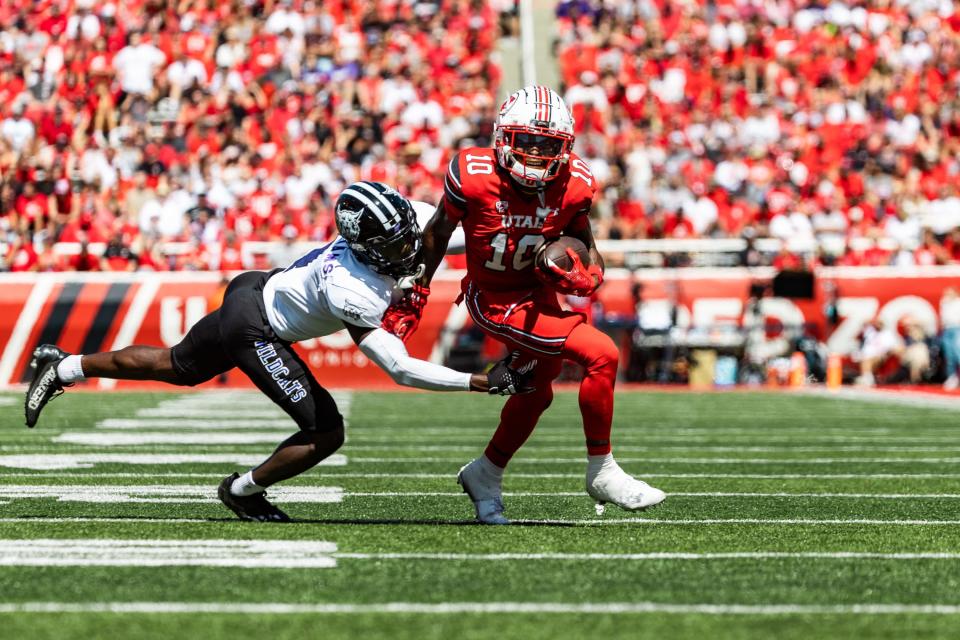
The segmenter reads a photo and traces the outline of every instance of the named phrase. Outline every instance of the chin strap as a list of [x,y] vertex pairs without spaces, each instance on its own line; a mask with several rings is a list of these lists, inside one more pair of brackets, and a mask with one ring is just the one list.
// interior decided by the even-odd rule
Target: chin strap
[[421,263],[418,266],[415,272],[411,275],[403,276],[396,279],[397,284],[397,288],[405,290],[414,288],[417,282],[425,271],[425,264]]

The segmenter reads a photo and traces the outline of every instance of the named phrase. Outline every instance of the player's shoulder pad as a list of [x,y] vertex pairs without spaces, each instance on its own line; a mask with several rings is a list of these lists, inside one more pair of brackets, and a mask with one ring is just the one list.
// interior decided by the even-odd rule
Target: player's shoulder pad
[[[496,171],[497,162],[494,148],[480,147],[470,147],[459,151],[451,161],[448,170],[448,176],[455,179],[458,186],[469,194],[472,190],[478,188],[482,189],[489,181],[498,179]],[[451,175],[451,171],[456,171],[456,175]]]
[[571,153],[567,168],[569,172],[566,190],[568,201],[578,207],[582,204],[589,208],[598,189],[598,184],[587,163],[575,153]]
[[375,328],[380,326],[383,315],[390,303],[392,292],[392,284],[385,279],[368,279],[352,273],[341,265],[333,270],[327,278],[325,292],[330,311],[344,322],[358,326]]
[[568,184],[568,189],[575,189],[581,192],[585,190],[591,198],[598,188],[598,184],[595,177],[590,169],[589,164],[575,153],[571,152],[568,164],[568,169],[570,173],[570,181]]
[[463,182],[461,175],[461,151],[453,154],[452,158],[448,164],[444,182],[444,194],[447,205],[451,205],[459,209],[466,209],[467,204],[467,200],[464,193]]

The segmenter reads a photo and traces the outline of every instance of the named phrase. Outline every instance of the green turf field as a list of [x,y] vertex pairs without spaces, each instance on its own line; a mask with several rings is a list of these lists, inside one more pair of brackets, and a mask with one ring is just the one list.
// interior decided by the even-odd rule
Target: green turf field
[[955,638],[960,620],[960,411],[768,393],[689,394],[621,393],[617,399],[614,450],[623,467],[671,494],[663,506],[635,515],[611,507],[600,517],[582,489],[585,464],[575,393],[562,393],[507,472],[504,498],[514,527],[483,527],[472,524],[472,505],[454,482],[458,467],[480,453],[497,420],[501,401],[476,395],[353,393],[339,398],[348,416],[348,442],[335,459],[272,493],[298,523],[282,525],[240,523],[213,497],[220,478],[260,460],[292,427],[267,400],[253,393],[169,394],[70,392],[47,407],[36,431],[23,428],[21,395],[0,395],[0,638],[205,638],[612,638]]

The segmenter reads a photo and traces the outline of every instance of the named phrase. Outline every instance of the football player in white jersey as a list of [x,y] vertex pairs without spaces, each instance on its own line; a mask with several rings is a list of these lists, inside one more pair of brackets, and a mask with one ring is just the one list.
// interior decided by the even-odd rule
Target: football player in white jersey
[[71,356],[53,345],[42,345],[34,351],[34,374],[25,399],[26,426],[33,427],[46,403],[76,381],[96,377],[160,381],[193,387],[237,366],[297,423],[301,431],[284,440],[263,463],[241,475],[236,472],[222,480],[218,492],[221,501],[243,520],[288,521],[289,517],[265,498],[265,488],[306,471],[336,451],[344,441],[344,422],[330,393],[319,384],[291,344],[346,329],[362,352],[401,385],[440,391],[475,391],[506,395],[531,391],[532,368],[513,369],[509,358],[496,364],[488,374],[466,374],[409,356],[401,340],[381,327],[385,310],[404,294],[400,288],[422,274],[421,231],[411,204],[396,191],[381,183],[359,182],[348,186],[337,199],[335,215],[340,237],[323,247],[311,251],[283,270],[242,273],[230,283],[221,306],[194,325],[180,343],[169,349],[134,344],[119,351]]

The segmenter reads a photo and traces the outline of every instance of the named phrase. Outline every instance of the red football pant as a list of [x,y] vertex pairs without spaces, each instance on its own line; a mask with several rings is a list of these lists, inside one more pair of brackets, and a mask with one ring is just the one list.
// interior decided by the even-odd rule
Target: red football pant
[[611,452],[610,437],[614,403],[614,389],[619,357],[618,349],[612,339],[590,325],[580,324],[574,328],[566,340],[560,358],[545,358],[541,355],[526,353],[526,357],[538,359],[535,378],[536,391],[529,394],[510,397],[502,410],[500,423],[485,451],[486,457],[497,466],[505,467],[532,433],[541,415],[551,404],[553,397],[552,382],[559,374],[563,359],[574,361],[585,369],[579,392],[579,400],[588,455],[603,455]]

